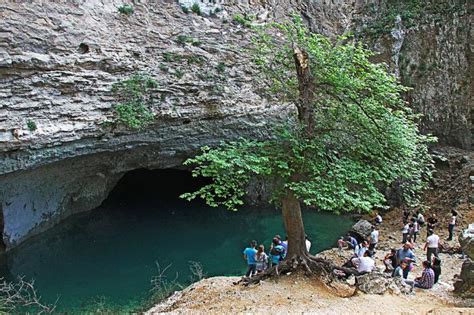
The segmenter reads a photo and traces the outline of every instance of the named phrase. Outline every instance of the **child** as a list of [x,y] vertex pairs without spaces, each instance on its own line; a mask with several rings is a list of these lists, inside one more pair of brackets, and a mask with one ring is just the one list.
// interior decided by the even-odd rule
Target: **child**
[[339,251],[340,252],[342,252],[342,250],[346,243],[344,240],[343,236],[341,236],[337,243]]
[[263,272],[267,267],[268,256],[265,252],[264,249],[264,245],[259,245],[258,248],[257,252],[255,256],[256,264],[256,272],[259,273]]

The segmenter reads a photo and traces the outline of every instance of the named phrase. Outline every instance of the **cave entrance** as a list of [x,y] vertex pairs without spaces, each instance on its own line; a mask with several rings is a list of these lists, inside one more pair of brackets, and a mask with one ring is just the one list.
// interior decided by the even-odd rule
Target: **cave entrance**
[[181,194],[194,191],[205,185],[210,183],[211,179],[200,177],[201,178],[192,177],[191,172],[185,170],[171,169],[158,169],[154,170],[142,169],[137,169],[128,172],[122,177],[102,205],[108,207],[122,206],[128,206],[135,209],[135,211],[141,211],[154,210],[170,203],[178,201]]

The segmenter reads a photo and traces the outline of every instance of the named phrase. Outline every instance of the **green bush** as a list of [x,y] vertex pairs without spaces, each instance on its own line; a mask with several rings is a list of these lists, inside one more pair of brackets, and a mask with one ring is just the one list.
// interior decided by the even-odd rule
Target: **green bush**
[[132,5],[126,4],[121,5],[123,6],[118,7],[118,10],[121,14],[130,15],[134,13],[134,9]]
[[37,128],[37,127],[36,123],[32,120],[28,120],[27,123],[27,128],[30,129],[28,130],[32,132],[36,130]]
[[184,76],[184,72],[182,70],[178,69],[176,69],[175,72],[175,76],[179,79],[180,79]]
[[181,6],[182,11],[186,14],[188,14],[190,12],[188,7],[187,7],[183,5],[184,6]]
[[132,129],[142,129],[148,125],[153,121],[154,117],[150,107],[152,104],[151,90],[158,86],[157,82],[147,74],[136,74],[129,78],[113,85],[112,90],[116,95],[120,102],[113,107],[117,115],[117,122],[123,124]]
[[224,73],[225,71],[226,66],[224,62],[219,62],[217,66],[216,67],[217,72],[220,73]]
[[250,28],[252,26],[251,23],[252,19],[250,17],[246,16],[245,17],[239,14],[237,14],[233,16],[233,21],[237,23],[242,25],[242,26]]
[[194,3],[191,7],[191,11],[197,14],[197,15],[201,15],[202,11],[201,13],[201,9],[198,3]]

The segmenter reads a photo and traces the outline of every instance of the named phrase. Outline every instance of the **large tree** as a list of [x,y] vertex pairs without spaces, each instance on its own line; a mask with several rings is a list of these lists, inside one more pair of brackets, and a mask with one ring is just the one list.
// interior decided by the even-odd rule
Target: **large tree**
[[288,240],[287,265],[295,266],[304,265],[308,271],[316,260],[308,254],[305,245],[305,234],[301,211],[301,204],[323,210],[336,212],[369,211],[375,206],[382,206],[385,200],[382,189],[396,180],[403,183],[403,190],[408,202],[415,202],[416,194],[430,174],[431,161],[426,145],[430,138],[420,134],[415,121],[417,116],[413,114],[400,95],[406,90],[388,70],[385,64],[373,64],[368,60],[372,53],[349,37],[341,37],[333,40],[309,31],[298,17],[284,23],[276,23],[257,31],[253,43],[253,55],[256,66],[261,75],[261,86],[267,95],[295,107],[294,115],[290,115],[287,122],[276,128],[272,139],[263,141],[247,139],[223,144],[216,148],[203,147],[201,154],[186,161],[185,165],[194,165],[193,175],[213,178],[212,183],[194,192],[182,195],[188,200],[201,196],[210,206],[223,205],[232,211],[242,204],[248,182],[258,177],[270,183],[273,191],[271,201],[281,209]]

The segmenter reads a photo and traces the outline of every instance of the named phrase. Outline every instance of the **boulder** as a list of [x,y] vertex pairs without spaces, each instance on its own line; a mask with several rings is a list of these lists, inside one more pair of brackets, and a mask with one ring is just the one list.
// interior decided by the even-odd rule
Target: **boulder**
[[474,224],[470,224],[468,229],[465,229],[459,236],[459,242],[464,253],[466,255],[471,259],[474,260]]
[[355,224],[353,225],[350,232],[360,239],[362,239],[366,240],[370,236],[372,225],[369,221],[365,220],[360,220]]
[[474,298],[474,261],[468,258],[464,262],[462,266],[460,275],[456,276],[454,284],[455,292],[467,298]]
[[356,277],[356,284],[358,289],[363,292],[369,294],[383,294],[388,291],[393,294],[398,294],[402,293],[407,294],[411,292],[411,288],[403,282],[403,280],[399,278],[393,278],[386,274],[377,272],[372,272]]

